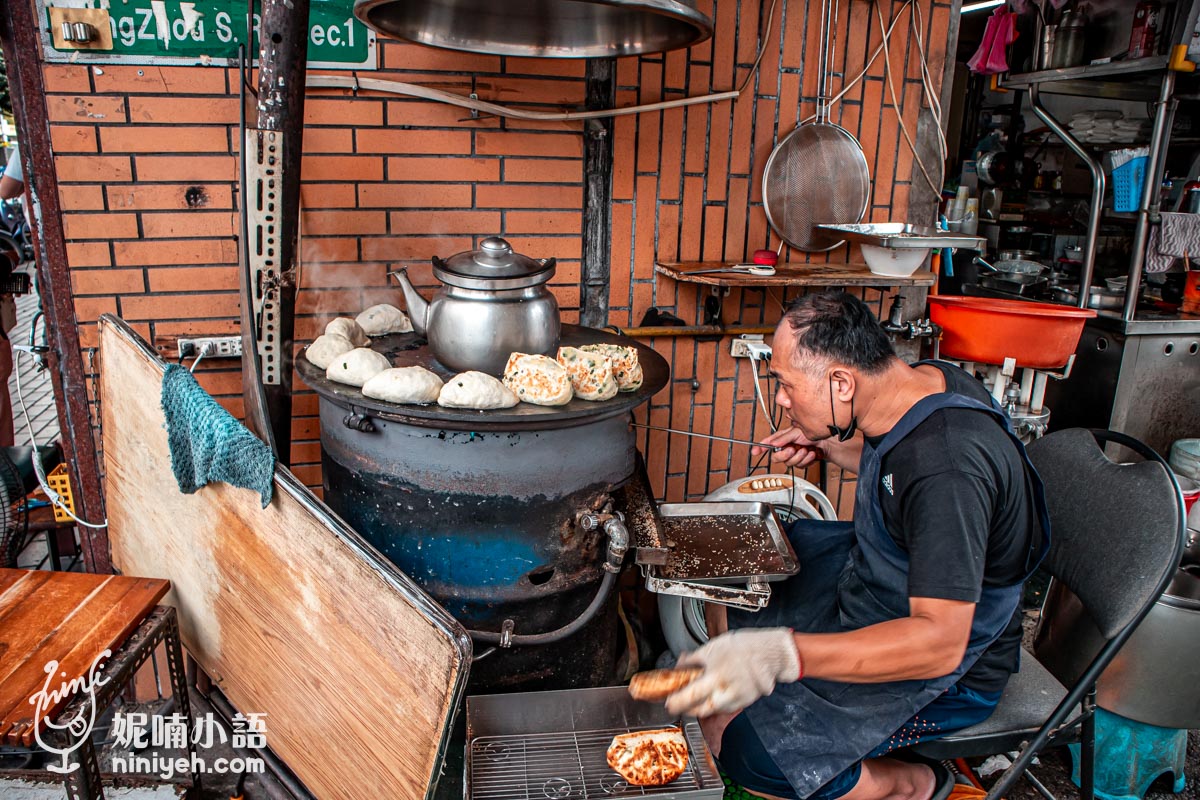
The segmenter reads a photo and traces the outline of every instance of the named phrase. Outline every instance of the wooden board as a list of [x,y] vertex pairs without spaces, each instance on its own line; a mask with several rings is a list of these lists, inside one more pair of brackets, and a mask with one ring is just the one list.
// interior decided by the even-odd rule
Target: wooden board
[[870,272],[865,264],[830,264],[780,265],[774,276],[761,276],[742,273],[713,273],[691,274],[695,271],[733,266],[734,262],[684,262],[680,263],[659,263],[655,265],[656,271],[675,280],[716,286],[745,287],[801,286],[806,287],[855,287],[932,286],[936,278],[930,270],[921,270],[908,277],[895,277],[879,275]]
[[[167,581],[120,576],[9,569],[0,569],[0,744],[31,747],[35,743],[34,708],[28,700],[47,685],[46,664],[58,661],[60,675],[49,685],[56,690],[62,684],[86,675],[104,650],[116,650],[170,588]],[[72,696],[65,694],[36,720],[42,730]]]
[[470,661],[470,640],[459,624],[331,512],[283,467],[276,470],[274,499],[262,510],[256,492],[213,483],[193,495],[182,495],[173,478],[160,398],[163,365],[144,342],[121,321],[106,314],[100,325],[101,354],[100,385],[108,515],[113,564],[125,573],[168,578],[173,586],[165,601],[177,607],[185,646],[241,713],[266,713],[267,743],[319,799],[403,798],[417,800],[431,794]]

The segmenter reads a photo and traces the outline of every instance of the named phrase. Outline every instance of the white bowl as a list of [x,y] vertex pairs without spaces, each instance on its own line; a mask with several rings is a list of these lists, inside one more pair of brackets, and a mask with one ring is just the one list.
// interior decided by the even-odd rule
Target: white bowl
[[875,274],[896,277],[908,277],[917,271],[925,261],[930,252],[930,248],[888,248],[872,245],[862,244],[861,249],[869,271]]

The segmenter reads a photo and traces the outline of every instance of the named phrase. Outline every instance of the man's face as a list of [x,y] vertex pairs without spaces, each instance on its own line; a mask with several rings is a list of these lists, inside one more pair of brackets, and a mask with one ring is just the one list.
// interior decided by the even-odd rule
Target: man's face
[[820,374],[797,367],[796,360],[795,334],[785,320],[776,329],[772,343],[771,375],[777,380],[776,402],[783,408],[792,425],[802,431],[809,440],[816,441],[829,437],[830,403],[828,376],[823,370]]

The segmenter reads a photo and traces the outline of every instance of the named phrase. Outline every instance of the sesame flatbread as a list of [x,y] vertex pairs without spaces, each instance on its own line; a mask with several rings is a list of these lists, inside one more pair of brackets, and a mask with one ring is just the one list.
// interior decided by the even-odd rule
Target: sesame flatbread
[[636,700],[658,702],[665,700],[670,695],[688,685],[702,673],[702,667],[683,667],[681,668],[650,670],[637,673],[632,678],[629,685],[629,693]]
[[631,785],[640,786],[664,786],[677,779],[687,769],[688,761],[687,743],[680,728],[666,728],[655,730],[623,734],[615,736],[607,752],[607,763]]
[[624,392],[634,391],[641,387],[643,380],[643,373],[638,357],[638,352],[636,348],[604,343],[581,346],[581,350],[607,356],[612,362],[614,376],[618,384],[619,391]]
[[565,369],[554,359],[544,355],[533,355],[521,353],[511,353],[504,372],[503,382],[521,401],[544,406],[555,406],[564,405],[570,401],[573,395],[570,379]]
[[598,353],[588,352],[572,347],[559,347],[557,361],[567,371],[575,397],[590,401],[602,401],[610,399],[618,393],[618,385],[614,376],[612,362],[608,357]]

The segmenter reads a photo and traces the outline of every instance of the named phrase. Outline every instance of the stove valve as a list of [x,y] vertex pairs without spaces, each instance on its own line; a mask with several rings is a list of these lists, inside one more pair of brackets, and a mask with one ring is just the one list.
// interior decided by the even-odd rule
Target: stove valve
[[916,338],[939,336],[942,328],[928,319],[917,319],[903,322],[903,305],[902,298],[898,295],[893,298],[887,322],[881,323],[881,327],[890,334],[909,340]]
[[609,572],[616,573],[620,571],[629,546],[630,534],[624,523],[624,516],[619,512],[610,512],[606,510],[600,513],[580,512],[577,516],[577,524],[583,532],[602,530],[608,539],[606,562],[602,567]]

